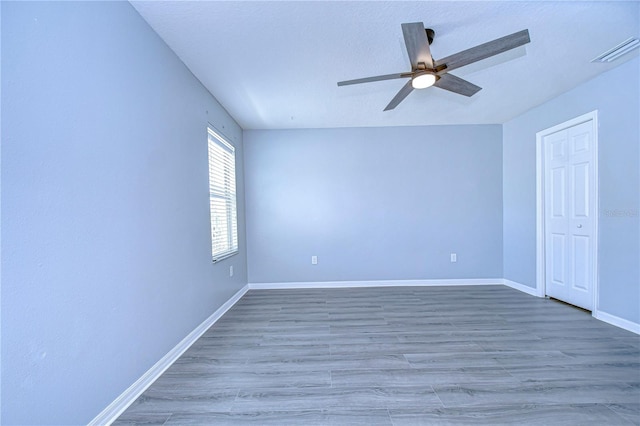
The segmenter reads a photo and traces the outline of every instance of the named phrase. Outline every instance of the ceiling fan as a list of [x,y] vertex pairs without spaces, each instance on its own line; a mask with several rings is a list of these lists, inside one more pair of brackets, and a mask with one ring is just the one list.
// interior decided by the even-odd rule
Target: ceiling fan
[[338,86],[342,86],[377,81],[402,78],[410,78],[386,107],[384,111],[392,110],[414,90],[433,86],[469,97],[478,92],[482,88],[449,73],[450,71],[510,50],[530,42],[529,33],[526,29],[465,50],[436,61],[432,57],[429,46],[432,42],[435,32],[431,29],[425,29],[423,22],[401,24],[405,43],[411,64],[411,72],[390,74],[337,82]]

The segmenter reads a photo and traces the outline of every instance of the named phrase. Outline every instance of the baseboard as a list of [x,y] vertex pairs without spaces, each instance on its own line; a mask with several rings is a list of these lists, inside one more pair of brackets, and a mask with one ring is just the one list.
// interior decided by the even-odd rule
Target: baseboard
[[503,279],[497,278],[492,279],[438,279],[416,280],[383,280],[361,281],[336,281],[314,282],[291,282],[269,283],[248,283],[249,289],[292,289],[315,288],[346,288],[369,287],[394,287],[417,286],[453,286],[476,285],[499,285],[503,284]]
[[530,287],[520,283],[506,279],[502,279],[502,283],[507,286],[525,293],[534,296],[539,297],[538,292],[536,288]]
[[99,426],[110,425],[157,379],[197,340],[239,300],[248,290],[250,286],[246,285],[190,333],[144,374],[90,422],[88,426]]
[[640,324],[636,323],[602,311],[593,311],[592,313],[593,317],[602,321],[626,330],[632,332],[636,334],[640,334]]

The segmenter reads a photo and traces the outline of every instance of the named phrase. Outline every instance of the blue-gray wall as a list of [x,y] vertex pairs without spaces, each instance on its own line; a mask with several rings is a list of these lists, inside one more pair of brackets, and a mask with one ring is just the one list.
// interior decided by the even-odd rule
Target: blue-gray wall
[[591,111],[598,110],[599,133],[599,248],[599,310],[640,324],[640,141],[640,59],[636,58],[504,124],[503,128],[504,260],[504,277],[532,287],[536,284],[536,133],[550,127]]
[[[446,126],[275,131],[246,131],[246,168],[243,172],[242,130],[126,2],[1,2],[2,42],[2,216],[1,363],[3,424],[82,424],[88,422],[247,282],[484,278],[504,277],[531,286],[535,285],[535,132],[597,108],[600,114],[600,211],[630,211],[629,216],[600,215],[600,309],[640,324],[640,227],[636,213],[640,208],[639,59],[635,59],[501,126]],[[206,134],[207,121],[226,134],[237,147],[240,254],[213,266],[210,260]],[[244,199],[248,204],[250,275],[246,273]],[[449,263],[449,252],[458,252],[458,264]],[[319,265],[310,265],[310,255],[319,256]],[[235,266],[235,277],[228,278],[228,266]]]
[[[208,202],[207,121],[231,137],[242,159],[241,129],[127,2],[2,2],[2,424],[86,424],[247,282],[244,232],[242,162],[238,171],[241,253],[215,266],[211,263]],[[229,279],[228,266],[235,265],[235,277]]]
[[[288,282],[483,278],[502,277],[502,134],[500,125],[473,125],[469,126],[448,126],[283,130],[253,130],[244,132],[249,276],[249,282]],[[450,252],[457,252],[458,263],[450,263]],[[318,265],[311,265],[311,255],[318,255]]]

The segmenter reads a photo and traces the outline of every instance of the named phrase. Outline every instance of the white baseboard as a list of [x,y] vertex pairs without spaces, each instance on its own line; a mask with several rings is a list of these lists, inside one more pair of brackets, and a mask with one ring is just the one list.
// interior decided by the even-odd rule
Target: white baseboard
[[197,340],[239,300],[248,290],[250,286],[246,285],[190,333],[153,366],[136,381],[90,422],[87,426],[99,426],[110,425],[157,379]]
[[601,311],[595,311],[595,309],[592,313],[593,317],[602,321],[626,330],[632,332],[636,334],[640,334],[640,324],[627,320],[605,312]]
[[292,289],[315,288],[343,288],[366,287],[394,287],[417,286],[453,286],[476,285],[499,285],[503,284],[503,279],[497,278],[492,279],[439,279],[417,280],[383,280],[361,281],[337,281],[315,282],[291,282],[269,283],[248,283],[249,289]]
[[520,283],[506,279],[502,279],[502,283],[507,286],[525,293],[533,296],[540,297],[536,288],[530,287]]

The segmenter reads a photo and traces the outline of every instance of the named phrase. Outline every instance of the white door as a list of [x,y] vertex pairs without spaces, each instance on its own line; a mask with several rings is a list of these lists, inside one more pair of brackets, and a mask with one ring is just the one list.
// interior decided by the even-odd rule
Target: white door
[[545,264],[545,283],[546,295],[559,299],[588,310],[593,310],[593,296],[595,277],[595,251],[594,242],[596,207],[594,201],[596,199],[594,126],[592,120],[543,136],[544,148]]

